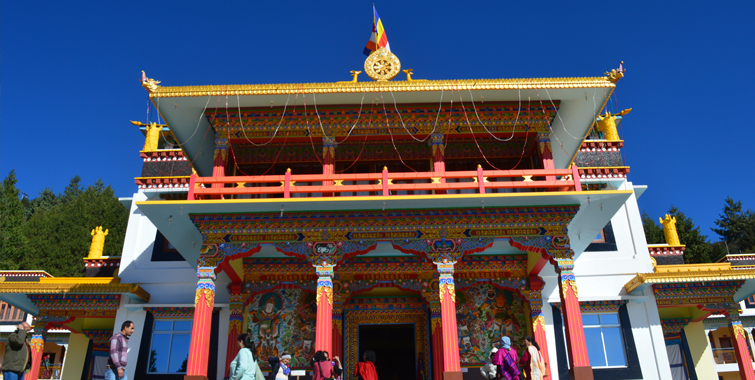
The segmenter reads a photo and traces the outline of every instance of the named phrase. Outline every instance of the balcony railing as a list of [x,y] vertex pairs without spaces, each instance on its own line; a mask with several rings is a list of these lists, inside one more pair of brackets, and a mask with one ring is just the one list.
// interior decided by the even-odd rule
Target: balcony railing
[[728,364],[737,363],[737,361],[734,348],[712,348],[713,354],[716,364]]
[[571,169],[541,169],[490,171],[479,168],[475,171],[457,171],[412,173],[400,172],[390,173],[386,168],[380,173],[356,174],[335,174],[295,175],[289,171],[284,175],[208,177],[198,177],[193,174],[190,178],[188,200],[239,197],[270,198],[281,198],[320,196],[328,197],[343,196],[377,196],[410,195],[454,193],[526,192],[543,191],[582,191],[580,180],[579,169],[574,165]]

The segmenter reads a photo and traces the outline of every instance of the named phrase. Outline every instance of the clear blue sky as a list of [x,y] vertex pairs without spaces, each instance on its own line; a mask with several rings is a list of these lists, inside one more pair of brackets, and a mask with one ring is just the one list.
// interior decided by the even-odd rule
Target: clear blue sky
[[[754,76],[752,72],[755,2],[640,2],[424,1],[412,2],[387,1],[376,3],[393,50],[406,68],[414,68],[415,78],[440,79],[556,77],[597,76],[625,61],[626,77],[619,82],[616,94],[619,109],[634,108],[622,124],[626,162],[631,166],[630,181],[650,186],[639,206],[657,218],[673,203],[693,219],[712,240],[718,239],[710,230],[728,195],[743,202],[746,208],[755,209],[752,122]],[[349,80],[349,70],[361,70],[365,57],[361,54],[372,26],[371,2],[347,1],[309,2],[258,1],[236,2],[177,1],[123,2],[93,1],[58,2],[0,1],[0,176],[15,168],[21,190],[33,197],[46,186],[61,192],[75,174],[87,185],[100,178],[120,196],[131,196],[136,190],[133,179],[141,173],[139,153],[145,139],[128,121],[146,119],[148,97],[138,81],[142,69],[165,85],[189,85],[324,82]]]

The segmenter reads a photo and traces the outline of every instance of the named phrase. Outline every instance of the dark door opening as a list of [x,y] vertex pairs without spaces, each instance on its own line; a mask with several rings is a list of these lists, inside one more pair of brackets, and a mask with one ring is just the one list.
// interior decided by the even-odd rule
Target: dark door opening
[[379,380],[403,380],[416,378],[416,350],[415,345],[416,341],[414,328],[414,324],[386,324],[382,325],[359,325],[359,360],[361,361],[366,350],[371,350],[375,352],[376,356],[375,366]]

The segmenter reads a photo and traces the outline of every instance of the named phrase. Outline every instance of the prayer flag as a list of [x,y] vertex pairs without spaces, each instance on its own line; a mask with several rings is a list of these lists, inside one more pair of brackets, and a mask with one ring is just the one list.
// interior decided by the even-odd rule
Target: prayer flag
[[381,20],[373,4],[373,21],[372,34],[370,39],[365,47],[363,53],[368,56],[374,51],[380,48],[384,48],[390,52],[390,48],[384,28]]

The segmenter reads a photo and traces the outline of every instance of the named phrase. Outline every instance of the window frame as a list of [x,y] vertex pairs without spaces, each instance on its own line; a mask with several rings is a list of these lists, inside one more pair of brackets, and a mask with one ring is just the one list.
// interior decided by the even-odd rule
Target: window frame
[[[623,336],[621,335],[624,360],[625,364],[617,366],[615,365],[608,365],[608,357],[606,349],[606,339],[603,332],[603,328],[618,328],[621,332],[621,319],[617,310],[614,312],[593,312],[581,313],[582,316],[589,315],[597,315],[599,319],[599,323],[596,325],[589,325],[585,326],[583,317],[583,329],[599,329],[601,333],[601,337],[603,354],[606,365],[604,366],[596,366],[590,365],[594,368],[602,369],[623,368],[627,368],[627,362],[628,364],[626,348],[627,349]],[[603,315],[615,315],[617,320],[616,324],[603,323],[601,316]]]
[[[642,378],[642,373],[628,313],[626,304],[620,306],[618,312],[622,336],[627,367],[601,367],[593,368],[593,372],[594,380],[625,380]],[[565,379],[569,379],[569,369],[567,355],[566,344],[563,320],[560,309],[556,305],[552,305],[553,328],[556,340],[556,346],[557,366],[553,366],[557,369],[559,378]]]
[[[167,369],[169,371],[172,353],[173,341],[174,335],[188,335],[190,340],[192,330],[175,330],[175,322],[189,322],[193,324],[193,320],[189,319],[159,319],[157,318],[153,320],[152,327],[152,337],[151,335],[148,351],[151,354],[153,347],[155,336],[160,335],[169,335],[170,337],[168,348]],[[148,365],[145,372],[149,375],[185,375],[186,372],[151,372]],[[157,330],[156,325],[161,322],[171,322],[171,330]]]

